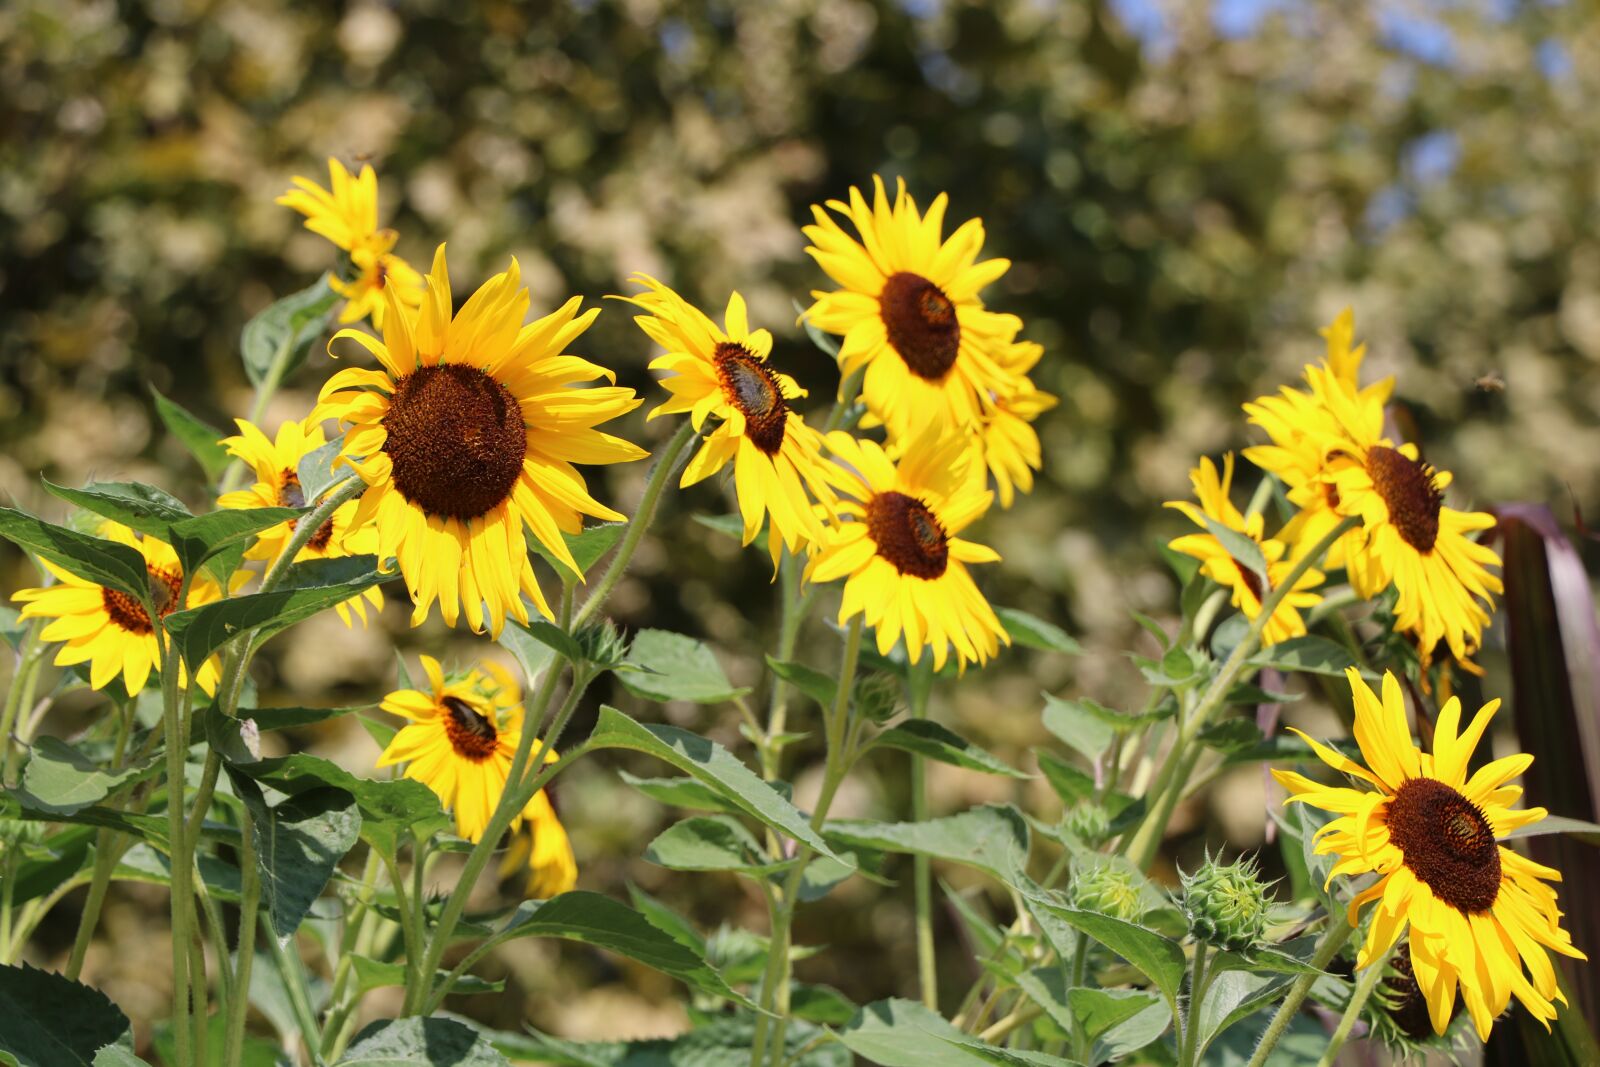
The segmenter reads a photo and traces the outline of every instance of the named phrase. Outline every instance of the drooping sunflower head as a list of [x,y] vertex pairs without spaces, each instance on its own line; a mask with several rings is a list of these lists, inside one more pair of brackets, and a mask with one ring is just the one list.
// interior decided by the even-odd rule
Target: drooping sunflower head
[[520,737],[522,714],[520,686],[507,670],[488,660],[464,672],[447,675],[436,660],[424,654],[420,659],[428,682],[428,689],[402,689],[389,693],[382,702],[382,709],[408,720],[378,758],[378,767],[405,764],[404,776],[425,783],[455,815],[458,835],[475,842],[481,838],[500,799]]
[[340,160],[329,157],[329,186],[326,190],[310,179],[300,176],[292,177],[293,188],[277,198],[275,202],[305,215],[305,228],[324,237],[344,251],[352,252],[378,230],[378,185],[376,173],[370,165],[364,165],[358,176],[352,176]]
[[[115,522],[104,521],[96,535],[137,549],[146,562],[154,620],[140,600],[121,590],[101,587],[48,561],[41,561],[58,584],[16,591],[11,598],[23,604],[19,617],[51,619],[39,634],[44,642],[64,642],[54,661],[62,667],[88,663],[91,688],[101,689],[120,675],[127,694],[138,694],[160,664],[161,656],[156,624],[174,612],[202,606],[221,597],[219,585],[204,572],[194,575],[185,591],[183,571],[171,546],[151,536],[142,536]],[[208,694],[214,691],[218,670],[215,658],[206,662],[197,674],[199,685]],[[184,671],[179,684],[188,684]]]
[[1014,342],[1001,346],[1000,364],[1007,370],[1011,392],[995,394],[972,436],[973,447],[994,481],[999,502],[1004,509],[1012,506],[1017,492],[1028,493],[1033,489],[1034,472],[1041,468],[1043,459],[1039,437],[1032,424],[1039,416],[1057,406],[1058,398],[1035,387],[1027,375],[1042,355],[1043,347],[1035,342]]
[[[217,501],[222,508],[304,507],[308,504],[298,474],[301,461],[326,444],[321,426],[311,420],[283,422],[272,440],[251,422],[237,418],[239,434],[222,440],[229,453],[249,465],[257,481],[248,489],[223,494]],[[295,561],[377,553],[378,547],[377,531],[371,523],[356,530],[350,527],[357,507],[353,501],[338,508],[297,554]],[[295,519],[262,531],[244,557],[274,562],[284,552],[297,527]],[[375,585],[335,607],[342,621],[351,626],[352,614],[365,622],[367,604],[381,610],[383,602],[381,590]]]
[[1493,760],[1469,775],[1470,761],[1500,702],[1487,703],[1462,731],[1460,701],[1452,697],[1438,712],[1431,754],[1413,744],[1400,684],[1386,672],[1381,701],[1353,668],[1348,673],[1355,709],[1355,734],[1365,765],[1295,730],[1325,763],[1371,789],[1324,785],[1292,771],[1272,771],[1292,796],[1288,799],[1332,811],[1338,816],[1318,831],[1315,852],[1339,857],[1328,878],[1376,873],[1379,879],[1353,897],[1348,916],[1354,926],[1364,905],[1376,904],[1356,965],[1363,968],[1381,959],[1408,928],[1410,969],[1427,1002],[1433,1030],[1441,1035],[1450,1020],[1458,988],[1480,1036],[1487,1039],[1493,1020],[1515,995],[1546,1026],[1562,997],[1546,950],[1584,959],[1559,924],[1560,913],[1550,881],[1560,881],[1560,873],[1535,863],[1499,843],[1512,831],[1545,818],[1544,808],[1513,809],[1523,790],[1509,783],[1529,767],[1533,757],[1520,754]]
[[[946,240],[941,235],[948,198],[941,193],[923,215],[900,181],[892,205],[880,178],[875,178],[871,206],[859,189],[851,187],[849,202],[833,201],[812,208],[814,224],[803,229],[813,244],[806,250],[841,288],[830,292],[817,291],[805,317],[821,329],[843,337],[838,359],[844,375],[865,367],[862,393],[869,411],[897,438],[909,438],[931,423],[964,427],[976,424],[990,396],[1011,391],[1007,373],[998,361],[996,348],[1012,340],[1021,329],[1020,319],[985,310],[978,293],[1009,268],[1005,259],[977,260],[985,237],[980,219],[969,220]],[[857,233],[852,238],[828,211],[848,219]]]
[[[1235,462],[1231,453],[1225,456],[1221,475],[1207,456],[1190,475],[1198,503],[1187,501],[1169,501],[1165,505],[1180,511],[1205,532],[1180,536],[1168,543],[1170,549],[1201,561],[1201,573],[1232,593],[1231,602],[1251,621],[1259,617],[1266,599],[1295,569],[1282,541],[1264,536],[1264,522],[1259,512],[1245,517],[1233,503],[1230,495]],[[1324,575],[1313,567],[1300,576],[1291,590],[1280,600],[1262,632],[1262,643],[1268,645],[1307,633],[1300,611],[1322,601],[1315,589],[1324,581]],[[1253,561],[1239,559],[1212,529],[1213,525],[1229,529],[1255,543],[1266,566],[1265,580]]]
[[874,629],[879,651],[886,656],[903,635],[910,660],[917,663],[925,647],[933,653],[935,669],[942,667],[953,647],[960,665],[987,662],[1009,638],[966,566],[1000,559],[992,549],[956,536],[985,512],[994,498],[972,475],[972,455],[966,440],[954,435],[936,436],[931,429],[907,446],[897,465],[879,444],[838,431],[828,435],[826,444],[837,466],[835,484],[840,493],[839,521],[827,530],[820,550],[807,565],[806,579],[820,581],[846,579],[839,619],[843,625],[859,614]]
[[524,541],[525,528],[558,560],[579,571],[561,534],[578,534],[585,515],[618,521],[625,517],[594,500],[576,464],[606,464],[641,459],[645,451],[596,427],[640,404],[630,388],[578,385],[602,378],[614,383],[613,373],[564,351],[598,316],[598,308],[579,315],[580,297],[532,324],[522,325],[530,301],[515,260],[454,312],[443,245],[427,278],[427,295],[414,318],[389,293],[382,341],[352,329],[334,336],[359,342],[381,362],[381,370],[346,368],[325,384],[314,419],[337,418],[346,428],[343,457],[368,485],[351,522],[354,528],[376,521],[379,556],[396,558],[415,605],[412,624],[421,623],[436,600],[449,626],[463,610],[473,630],[488,628],[497,635],[507,614],[527,622],[523,593],[548,617],[551,611],[535,579]]
[[697,430],[713,417],[719,420],[685,470],[680,485],[691,486],[733,463],[745,544],[752,542],[766,519],[777,536],[768,538],[775,560],[782,545],[793,551],[822,537],[822,525],[811,501],[833,502],[826,465],[821,456],[821,438],[790,405],[806,394],[791,377],[770,365],[772,338],[767,329],[750,329],[745,301],[736,291],[729,298],[722,327],[670,288],[645,275],[634,276],[646,291],[628,299],[647,313],[634,320],[666,352],[651,361],[651,369],[669,372],[660,382],[670,395],[649,417],[687,412]]
[[410,264],[392,251],[398,237],[395,231],[378,227],[378,181],[371,165],[364,165],[358,177],[353,177],[337,159],[329,158],[330,185],[326,190],[305,177],[293,177],[294,187],[275,201],[306,216],[305,228],[324,237],[349,254],[350,277],[330,279],[331,287],[348,301],[339,318],[345,325],[369,318],[380,329],[386,308],[385,292],[391,290],[403,307],[417,308],[422,296],[422,278]]

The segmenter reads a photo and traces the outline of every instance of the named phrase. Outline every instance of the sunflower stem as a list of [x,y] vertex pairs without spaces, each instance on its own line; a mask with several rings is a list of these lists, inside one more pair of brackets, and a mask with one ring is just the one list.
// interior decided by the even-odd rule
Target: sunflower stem
[[[1288,993],[1277,1009],[1246,1067],[1264,1067],[1279,1040],[1299,1010],[1320,973],[1299,975],[1291,985]],[[1329,914],[1327,927],[1309,964],[1318,972],[1324,971],[1351,937],[1354,928],[1340,918]]]
[[[919,853],[914,856],[914,885],[915,931],[920,992],[924,1005],[935,1012],[938,1008],[937,971],[933,926],[930,859],[926,854]],[[929,816],[925,760],[920,753],[912,752],[910,756],[911,821],[918,823],[925,822]],[[932,673],[931,658],[925,658],[920,662],[911,666],[914,678],[910,687],[910,714],[913,719],[926,720]]]
[[1365,1005],[1383,976],[1386,965],[1398,942],[1397,940],[1378,958],[1370,962],[1356,987],[1335,1031],[1318,1062],[1318,1067],[1331,1067],[1350,1035]]
[[1208,948],[1204,941],[1196,941],[1192,963],[1188,1006],[1182,1021],[1182,1031],[1180,1039],[1179,1067],[1194,1067],[1197,1051],[1196,1043],[1198,1032],[1197,1019],[1207,986],[1206,963]]
[[1142,869],[1148,869],[1158,850],[1163,832],[1180,798],[1183,786],[1199,757],[1200,751],[1194,741],[1214,713],[1225,703],[1228,692],[1246,669],[1249,658],[1258,650],[1263,632],[1280,605],[1304,575],[1316,565],[1345,533],[1361,523],[1359,516],[1351,516],[1343,519],[1297,561],[1285,578],[1268,594],[1246,633],[1213,678],[1180,729],[1156,782],[1157,803],[1152,806],[1128,845],[1126,855]]
[[189,952],[193,900],[189,878],[194,862],[192,849],[187,839],[187,824],[184,807],[187,737],[182,734],[179,692],[179,657],[173,638],[163,630],[163,658],[161,675],[166,756],[167,797],[170,867],[170,906],[173,983],[173,1008],[172,1027],[175,1067],[191,1067],[194,1061],[191,1045]]
[[[81,973],[88,947],[97,924],[118,853],[118,835],[109,828],[102,828],[96,833],[95,858],[88,895],[83,909],[65,973],[70,980],[76,981]],[[112,769],[120,769],[125,765],[126,751],[133,721],[133,702],[131,698],[118,705],[119,715],[112,763]],[[120,801],[112,801],[111,806],[120,808]]]
[[[767,965],[761,984],[759,1005],[764,1013],[757,1018],[751,1057],[751,1067],[760,1067],[770,1054],[775,1063],[782,1063],[790,990],[790,956],[792,923],[804,872],[814,854],[808,845],[800,845],[774,910]],[[849,622],[834,704],[825,717],[826,750],[824,780],[809,823],[813,830],[820,832],[839,786],[853,761],[854,753],[845,751],[846,730],[862,641],[863,619],[858,615]]]
[[240,867],[241,877],[240,910],[233,982],[233,994],[227,1005],[224,1028],[224,1066],[239,1063],[241,1059],[256,939],[257,916],[262,886],[255,845],[253,819],[248,806],[240,806]]
[[44,651],[38,636],[45,620],[35,619],[26,632],[16,657],[16,665],[0,719],[0,746],[3,750],[3,772],[0,776],[0,781],[8,786],[12,785],[15,753],[20,750],[20,742],[13,744],[13,732],[21,708],[31,701],[34,680]]
[[669,441],[650,473],[638,508],[616,552],[595,589],[578,611],[573,623],[578,628],[598,611],[625,573],[637,548],[651,524],[667,484],[678,469],[687,447],[698,435],[691,420],[685,419]]

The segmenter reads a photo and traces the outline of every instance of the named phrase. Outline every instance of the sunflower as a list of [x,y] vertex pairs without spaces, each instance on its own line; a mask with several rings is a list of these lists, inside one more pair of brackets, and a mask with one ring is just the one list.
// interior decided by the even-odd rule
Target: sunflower
[[1409,958],[1414,978],[1426,999],[1433,1031],[1442,1035],[1450,1019],[1458,989],[1480,1037],[1488,1039],[1493,1020],[1514,996],[1547,1027],[1557,1014],[1553,1001],[1565,1002],[1546,949],[1577,959],[1586,959],[1562,929],[1555,891],[1547,882],[1561,881],[1560,874],[1496,843],[1512,831],[1544,819],[1544,808],[1511,809],[1523,790],[1508,783],[1531,765],[1531,755],[1519,754],[1491,761],[1469,776],[1467,766],[1500,701],[1486,703],[1462,732],[1460,700],[1450,698],[1438,713],[1431,755],[1413,745],[1400,686],[1393,674],[1385,673],[1381,702],[1353,668],[1347,672],[1355,706],[1355,734],[1365,766],[1295,730],[1328,765],[1373,787],[1368,789],[1323,785],[1291,771],[1272,771],[1296,801],[1334,812],[1338,817],[1318,831],[1315,852],[1339,857],[1328,876],[1376,874],[1379,880],[1353,897],[1347,919],[1356,926],[1361,907],[1376,902],[1356,967],[1363,968],[1382,958],[1409,927]]
[[576,886],[578,870],[570,839],[545,789],[537,792],[524,811],[529,833],[514,837],[502,863],[501,877],[509,877],[522,870],[527,870],[526,895],[534,899],[547,899],[572,890]]
[[1371,598],[1393,583],[1398,595],[1395,612],[1396,626],[1415,635],[1425,667],[1441,639],[1454,659],[1468,667],[1490,618],[1488,608],[1503,585],[1487,568],[1501,565],[1496,552],[1468,536],[1492,528],[1495,518],[1486,512],[1460,512],[1444,505],[1444,495],[1452,476],[1425,463],[1414,443],[1396,445],[1383,435],[1382,410],[1344,382],[1313,368],[1307,375],[1319,405],[1337,425],[1341,436],[1325,441],[1329,466],[1321,478],[1331,489],[1338,514],[1357,516],[1363,521],[1359,542],[1345,542],[1345,567],[1357,595]]
[[[404,689],[389,693],[382,702],[381,709],[408,720],[379,756],[378,768],[405,764],[404,776],[426,784],[455,816],[458,835],[476,843],[481,838],[503,794],[523,724],[520,686],[506,669],[487,660],[463,674],[446,676],[437,660],[425,654],[420,657],[429,685],[428,690]],[[539,796],[523,814],[533,814]],[[547,763],[557,760],[552,751],[545,756]]]
[[793,552],[822,538],[822,524],[811,499],[832,503],[828,466],[821,456],[822,439],[789,404],[806,394],[791,377],[773,369],[769,361],[772,339],[767,329],[750,330],[744,299],[736,292],[730,296],[724,317],[725,330],[670,288],[645,275],[635,277],[649,291],[627,299],[649,313],[635,318],[641,329],[667,352],[651,361],[650,368],[672,372],[660,383],[672,396],[651,412],[649,417],[688,412],[697,431],[711,415],[721,420],[683,472],[680,486],[691,486],[733,463],[735,487],[743,523],[743,543],[750,544],[767,518],[776,535],[768,538],[775,563],[783,546]]
[[[40,562],[59,582],[48,587],[23,589],[13,594],[13,599],[24,604],[19,617],[53,619],[40,633],[41,640],[65,642],[53,662],[61,667],[89,663],[90,687],[99,690],[120,675],[127,693],[133,696],[142,691],[153,669],[159,668],[161,653],[154,626],[144,607],[128,594],[91,583],[44,559]],[[153,537],[138,535],[123,525],[108,521],[101,524],[96,535],[136,549],[145,559],[153,604],[159,618],[217,600],[221,594],[217,583],[204,573],[194,576],[182,601],[183,574],[173,547]],[[208,694],[213,693],[219,672],[215,656],[204,663],[196,675],[199,685]],[[179,685],[188,684],[181,662]],[[238,574],[235,581],[242,583],[249,575]]]
[[1001,507],[1010,508],[1017,492],[1031,493],[1035,473],[1042,465],[1042,451],[1038,436],[1031,424],[1038,416],[1056,406],[1058,398],[1035,387],[1026,375],[1044,353],[1042,346],[1034,342],[1012,342],[1000,348],[998,361],[1011,377],[1011,392],[995,395],[972,438],[972,445],[993,478]]
[[825,442],[839,465],[835,483],[845,497],[837,507],[841,521],[827,529],[818,553],[807,564],[806,579],[818,581],[845,579],[839,622],[843,624],[860,614],[875,631],[879,653],[887,654],[903,634],[910,662],[917,663],[924,648],[932,650],[934,669],[942,668],[953,646],[959,665],[988,660],[1009,637],[970,575],[966,565],[998,561],[995,550],[954,536],[985,513],[993,498],[972,476],[970,446],[963,436],[950,433],[937,438],[932,427],[912,443],[897,465],[878,444],[836,430]]
[[842,289],[812,292],[815,302],[804,316],[819,328],[843,337],[838,357],[843,375],[865,367],[862,394],[869,412],[896,439],[911,439],[930,424],[964,428],[978,424],[992,396],[1012,393],[1014,376],[1000,363],[995,351],[1015,337],[1022,325],[1017,317],[986,311],[977,293],[1009,269],[1008,259],[977,260],[985,236],[980,219],[969,220],[944,241],[941,234],[948,197],[940,193],[923,216],[901,181],[891,208],[882,180],[874,177],[874,203],[869,207],[860,189],[851,187],[849,204],[830,200],[826,206],[851,221],[860,239],[848,235],[823,206],[812,206],[815,223],[802,229],[812,243],[806,250]]
[[574,463],[606,464],[640,459],[644,450],[594,427],[639,405],[631,388],[605,387],[574,388],[575,383],[614,378],[613,373],[562,350],[591,324],[599,309],[578,314],[581,297],[528,326],[521,324],[530,302],[516,263],[484,284],[454,317],[443,245],[428,277],[428,296],[414,320],[389,293],[382,341],[352,329],[334,336],[358,341],[380,361],[382,369],[342,369],[325,384],[314,420],[333,417],[347,427],[342,461],[354,467],[367,486],[349,526],[356,531],[376,520],[379,558],[395,557],[415,605],[411,622],[419,625],[437,599],[445,622],[453,627],[463,607],[473,630],[483,630],[486,601],[490,631],[498,636],[507,613],[526,623],[525,593],[548,618],[552,614],[533,574],[524,537],[524,527],[558,560],[578,571],[561,533],[578,534],[584,515],[619,521],[625,517],[594,500]]
[[307,178],[296,176],[292,179],[295,186],[275,201],[306,216],[305,228],[324,237],[349,254],[354,273],[352,280],[330,279],[330,286],[348,301],[340,316],[341,323],[353,323],[369,317],[381,329],[385,305],[384,293],[392,290],[404,307],[416,308],[422,300],[422,278],[408,262],[391,252],[398,236],[393,230],[378,228],[378,184],[372,166],[364,165],[358,177],[353,177],[337,159],[328,159],[330,184],[326,190]]
[[[251,488],[221,495],[217,503],[223,508],[304,507],[306,503],[297,472],[302,459],[326,444],[321,427],[313,422],[286,421],[279,428],[275,439],[268,439],[259,428],[243,419],[236,419],[239,435],[222,440],[230,454],[250,465],[258,479]],[[350,524],[357,507],[353,501],[340,506],[301,549],[294,562],[354,555],[376,555],[378,548],[377,530],[371,524],[353,531]],[[296,529],[294,520],[261,532],[244,558],[277,561]],[[380,588],[373,586],[335,607],[345,625],[352,625],[352,612],[365,623],[367,603],[380,610],[384,602]]]
[[[1229,499],[1235,462],[1231,452],[1225,456],[1221,478],[1211,460],[1204,456],[1190,477],[1199,505],[1186,501],[1170,501],[1165,504],[1180,511],[1207,532],[1180,536],[1169,543],[1170,549],[1201,561],[1201,572],[1221,586],[1231,590],[1231,603],[1252,621],[1259,617],[1265,598],[1287,578],[1296,565],[1286,557],[1286,547],[1283,541],[1264,537],[1264,523],[1260,513],[1245,517]],[[1278,604],[1262,632],[1261,641],[1266,646],[1307,633],[1300,609],[1312,607],[1323,599],[1313,590],[1321,584],[1325,575],[1313,568],[1306,571]],[[1263,588],[1261,577],[1253,568],[1235,558],[1211,529],[1207,521],[1234,531],[1256,543],[1266,564],[1267,588]]]

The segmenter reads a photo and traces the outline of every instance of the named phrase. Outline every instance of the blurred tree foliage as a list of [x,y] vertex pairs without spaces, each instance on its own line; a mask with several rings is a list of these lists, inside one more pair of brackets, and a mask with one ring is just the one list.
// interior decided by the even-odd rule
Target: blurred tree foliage
[[[155,423],[145,380],[222,426],[247,405],[236,340],[247,317],[332,264],[332,251],[273,200],[296,172],[323,179],[326,155],[376,164],[401,251],[422,266],[447,238],[459,292],[518,255],[540,305],[625,291],[630,271],[646,270],[715,305],[739,287],[821,406],[835,376],[794,327],[794,302],[824,279],[802,254],[807,206],[880,174],[904,177],[920,199],[948,190],[953,218],[984,217],[990,253],[1014,260],[989,301],[1022,315],[1047,352],[1037,377],[1064,402],[1041,423],[1047,466],[1038,491],[986,527],[1008,561],[991,580],[996,599],[1048,615],[1101,647],[1126,637],[1128,610],[1167,611],[1174,595],[1152,547],[1180,524],[1154,505],[1183,493],[1194,457],[1245,443],[1238,402],[1288,381],[1322,348],[1314,330],[1353,303],[1375,374],[1396,373],[1433,461],[1455,470],[1465,500],[1600,501],[1600,5],[1583,2],[1225,0],[1221,4],[1023,0],[593,0],[572,4],[418,0],[301,5],[272,0],[10,0],[0,8],[0,491],[39,506],[36,476],[172,479],[184,459]],[[680,518],[645,583],[616,607],[748,650],[748,622],[769,612],[767,565]],[[643,339],[614,306],[580,346],[654,400]],[[903,937],[905,916],[844,919],[826,933],[836,941]],[[292,418],[307,409],[329,363],[319,354],[271,413]],[[1060,676],[987,682],[989,707],[1015,706]],[[381,655],[370,679],[324,667],[318,684],[378,685],[393,665]],[[826,977],[865,999],[889,992],[844,972]],[[1122,667],[1085,658],[1072,667],[1087,684]],[[1033,728],[983,720],[1019,744]],[[643,473],[622,470],[612,499]]]

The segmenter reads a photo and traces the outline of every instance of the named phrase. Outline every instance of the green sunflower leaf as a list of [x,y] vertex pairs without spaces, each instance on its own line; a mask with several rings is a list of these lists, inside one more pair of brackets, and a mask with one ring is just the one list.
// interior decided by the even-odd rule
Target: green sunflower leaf
[[658,701],[685,700],[709,704],[732,700],[750,692],[749,687],[735,687],[729,681],[711,649],[702,642],[684,635],[664,630],[644,629],[635,635],[625,660],[637,670],[617,675],[621,684],[635,695]]
[[91,536],[40,520],[15,509],[0,507],[0,535],[28,551],[91,583],[127,594],[142,602],[148,601],[150,594],[148,570],[143,557],[138,550],[128,545]]
[[528,936],[551,937],[576,941],[617,953],[673,977],[705,993],[736,1002],[753,1010],[755,1005],[733,989],[702,956],[628,906],[593,892],[572,891],[545,901],[524,901],[489,940],[493,945]]
[[413,1018],[375,1021],[359,1032],[335,1067],[507,1067],[510,1063],[492,1045],[486,1036],[463,1022],[448,1018]]
[[1036,1051],[1009,1050],[993,1045],[960,1030],[920,1003],[897,998],[865,1005],[850,1022],[838,1030],[839,1040],[860,1058],[883,1067],[1059,1067],[1066,1067],[1074,1062]]
[[338,865],[357,841],[361,820],[354,798],[341,788],[323,787],[287,797],[277,804],[269,806],[257,782],[231,765],[226,768],[236,794],[252,815],[252,830],[261,877],[263,898],[273,928],[283,942],[290,940],[332,877]]
[[341,436],[315,449],[301,458],[296,469],[296,477],[299,482],[303,501],[307,506],[313,506],[330,487],[350,476],[349,468],[341,467],[336,473],[333,465],[343,449],[343,437]]
[[151,386],[150,389],[159,418],[168,429],[199,463],[207,479],[216,482],[233,460],[220,441],[228,435],[208,424]]
[[830,820],[824,827],[825,837],[840,844],[879,851],[922,855],[977,868],[1010,885],[1018,883],[1028,855],[1029,832],[1022,814],[1009,805],[984,805],[957,814],[918,822],[884,823],[867,820]]
[[[165,539],[173,545],[185,574],[193,573],[196,568],[231,548],[242,548],[259,533],[285,522],[304,516],[309,509],[269,507],[249,509],[223,509],[199,516],[186,518],[172,523]],[[224,582],[236,567],[236,562],[217,577]]]
[[1075,655],[1083,653],[1082,646],[1064,630],[1054,624],[1017,609],[1004,607],[995,607],[995,613],[1014,643],[1033,649]]
[[306,289],[277,300],[246,323],[241,333],[241,357],[249,380],[256,389],[273,390],[304,362],[312,346],[327,329],[333,310],[342,298],[331,288],[329,275],[325,275]]
[[528,531],[526,541],[529,549],[551,564],[563,578],[574,580],[582,578],[594,564],[614,547],[626,531],[628,523],[623,522],[602,522],[587,526],[579,534],[565,534],[561,535],[579,570],[576,576]]
[[830,676],[800,663],[780,661],[768,655],[765,660],[773,673],[803,693],[825,709],[831,708],[837,695],[837,681]]
[[975,771],[1027,780],[1031,776],[1008,765],[993,755],[940,724],[924,719],[913,719],[899,724],[873,738],[868,747],[890,748],[915,753],[930,759]]
[[25,966],[0,965],[0,1048],[18,1067],[93,1067],[97,1052],[108,1045],[123,1044],[132,1027],[126,1015],[101,992],[51,972]]
[[295,623],[357,595],[390,576],[378,570],[375,556],[354,556],[302,562],[291,567],[285,586],[267,592],[234,597],[169,615],[165,623],[187,665],[196,670],[212,652],[244,633],[256,630],[261,641]]
[[155,537],[164,542],[171,542],[170,528],[172,524],[192,517],[192,513],[180,500],[158,487],[136,482],[104,482],[92,483],[79,490],[53,483],[48,478],[40,478],[44,488],[53,495],[77,507],[124,525],[137,532]]
[[1038,897],[1028,900],[1034,909],[1043,911],[1075,928],[1126,960],[1135,968],[1147,976],[1172,1006],[1176,1005],[1187,968],[1187,962],[1180,944],[1145,927],[1108,916],[1064,906],[1047,898]]
[[768,863],[759,843],[743,824],[728,816],[697,816],[677,822],[658,835],[645,849],[644,859],[667,869],[694,871],[733,871],[753,875],[762,875],[788,868],[792,862]]
[[404,835],[413,833],[420,838],[427,838],[451,826],[451,819],[443,813],[437,796],[426,785],[411,779],[377,780],[357,777],[328,760],[303,753],[264,760],[237,768],[239,772],[278,791],[294,795],[330,786],[352,795],[360,813],[360,837],[380,851],[392,855]]
[[46,736],[38,739],[31,747],[31,755],[23,774],[22,789],[27,795],[31,806],[43,811],[65,814],[73,814],[104,799],[111,794],[156,772],[162,757],[154,756],[120,769],[111,769],[102,767],[59,739]]
[[1258,582],[1257,589],[1266,590],[1271,588],[1267,563],[1259,543],[1253,538],[1242,532],[1235,530],[1208,516],[1203,516],[1207,529],[1238,566],[1252,573]]
[[611,706],[602,706],[596,727],[581,749],[620,748],[643,752],[663,760],[700,781],[748,815],[779,832],[810,847],[821,854],[844,862],[810,826],[800,812],[772,785],[762,780],[737,758],[716,742],[676,727],[639,724]]
[[[1251,659],[1251,665],[1258,667],[1270,667],[1286,673],[1299,672],[1338,677],[1343,677],[1346,669],[1356,664],[1349,651],[1329,639],[1314,635],[1305,635],[1286,640],[1265,648]],[[1363,671],[1365,676],[1374,677],[1371,672]]]

